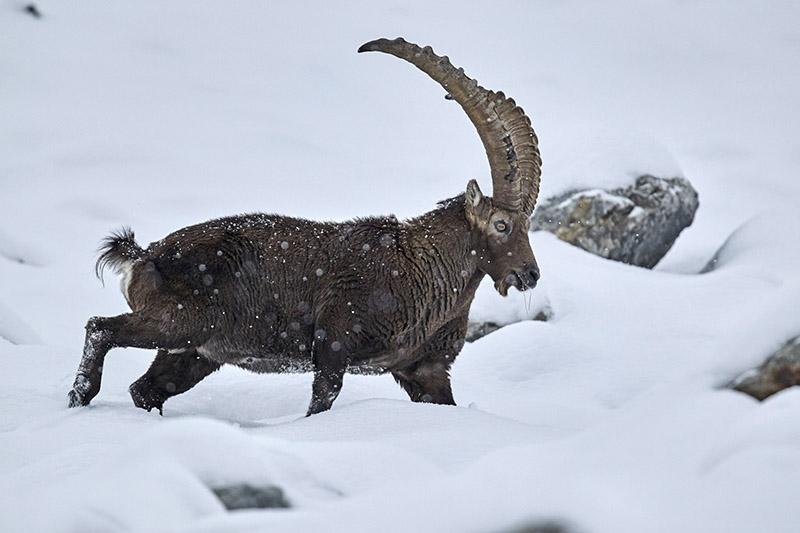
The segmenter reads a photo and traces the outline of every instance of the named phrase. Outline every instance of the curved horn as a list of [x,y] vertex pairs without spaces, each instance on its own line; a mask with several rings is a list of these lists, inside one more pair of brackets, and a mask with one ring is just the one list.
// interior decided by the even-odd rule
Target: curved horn
[[446,90],[449,96],[460,104],[477,130],[485,148],[489,161],[493,185],[493,202],[507,209],[524,212],[528,216],[532,213],[539,191],[541,160],[538,149],[538,140],[524,111],[502,93],[485,89],[474,80],[465,75],[463,69],[454,67],[446,56],[437,56],[429,46],[422,48],[401,38],[390,40],[384,38],[364,43],[357,52],[378,51],[390,54],[410,62],[426,73]]

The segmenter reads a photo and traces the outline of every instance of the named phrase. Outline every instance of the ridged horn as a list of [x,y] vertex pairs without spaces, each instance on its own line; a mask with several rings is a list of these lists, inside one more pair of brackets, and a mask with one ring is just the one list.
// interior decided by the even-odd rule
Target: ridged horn
[[410,62],[428,75],[442,86],[450,97],[460,104],[477,130],[487,153],[491,171],[494,203],[509,210],[520,211],[529,216],[532,212],[538,196],[541,171],[541,160],[538,148],[538,140],[524,111],[502,93],[485,89],[474,80],[465,75],[463,69],[454,67],[446,56],[440,57],[428,46],[422,48],[401,38],[390,40],[383,38],[363,44],[357,52],[379,51],[390,54]]

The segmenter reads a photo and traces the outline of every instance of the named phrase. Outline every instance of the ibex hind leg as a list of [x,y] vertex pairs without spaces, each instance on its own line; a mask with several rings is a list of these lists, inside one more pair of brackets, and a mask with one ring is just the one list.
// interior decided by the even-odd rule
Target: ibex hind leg
[[215,371],[220,368],[220,364],[207,359],[198,354],[196,349],[192,349],[179,353],[172,353],[164,349],[159,349],[155,358],[147,372],[143,375],[128,388],[134,403],[138,407],[149,411],[155,408],[163,415],[163,404],[168,398],[184,393]]
[[100,389],[105,356],[111,348],[120,347],[155,348],[157,347],[170,348],[184,347],[193,337],[185,332],[179,334],[174,331],[164,331],[161,326],[161,322],[135,313],[130,313],[112,317],[93,317],[87,322],[85,343],[83,354],[72,389],[69,394],[69,407],[86,406],[97,395]]

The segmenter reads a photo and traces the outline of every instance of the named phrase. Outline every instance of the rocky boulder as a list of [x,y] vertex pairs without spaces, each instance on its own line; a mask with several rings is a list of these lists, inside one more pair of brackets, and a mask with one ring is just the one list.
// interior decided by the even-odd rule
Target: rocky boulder
[[536,209],[531,221],[531,230],[547,230],[565,241],[602,257],[642,267],[651,268],[666,254],[682,231],[691,224],[699,204],[697,192],[685,177],[661,178],[649,175],[642,175],[631,186],[611,190],[595,189],[570,191],[544,200]]
[[760,401],[786,388],[800,384],[800,335],[790,340],[771,356],[758,368],[749,370],[738,377],[730,384],[730,388],[749,395]]

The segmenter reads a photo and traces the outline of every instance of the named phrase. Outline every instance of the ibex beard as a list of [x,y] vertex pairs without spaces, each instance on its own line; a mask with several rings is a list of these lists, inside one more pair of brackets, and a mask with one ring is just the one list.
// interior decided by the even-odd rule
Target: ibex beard
[[122,291],[132,312],[112,317],[94,317],[88,321],[83,355],[69,399],[69,407],[88,405],[100,390],[104,357],[112,347],[134,347],[158,350],[151,367],[129,389],[136,407],[161,410],[166,399],[186,391],[226,363],[257,372],[314,372],[309,415],[329,409],[341,390],[345,373],[390,373],[415,402],[454,404],[448,371],[464,344],[469,310],[477,288],[485,275],[492,277],[497,291],[504,297],[512,286],[521,291],[534,287],[541,276],[528,239],[528,221],[538,195],[541,163],[536,137],[527,116],[511,99],[482,87],[429,47],[421,48],[402,39],[381,39],[364,44],[358,51],[381,51],[409,61],[444,87],[449,97],[460,104],[478,131],[490,163],[494,197],[484,196],[475,180],[469,181],[465,193],[438,204],[437,209],[404,222],[392,217],[370,217],[337,224],[266,214],[232,216],[181,229],[144,249],[136,244],[133,233],[127,229],[106,238],[97,263],[98,276],[108,266],[122,276]]

